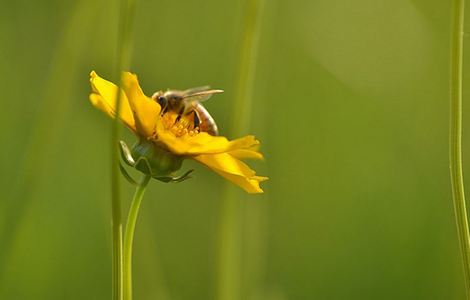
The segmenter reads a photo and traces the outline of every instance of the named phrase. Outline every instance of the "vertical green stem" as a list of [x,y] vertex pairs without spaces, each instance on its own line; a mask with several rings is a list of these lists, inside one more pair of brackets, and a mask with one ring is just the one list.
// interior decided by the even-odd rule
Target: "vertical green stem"
[[451,87],[450,144],[450,168],[453,198],[457,228],[462,255],[467,296],[470,297],[470,242],[469,229],[466,208],[464,189],[462,166],[462,89],[463,45],[464,11],[464,0],[454,0],[454,10],[452,32],[451,81],[450,89]]
[[258,47],[260,20],[264,0],[248,0],[245,12],[244,25],[242,40],[240,51],[239,64],[235,97],[233,103],[234,112],[230,132],[235,136],[246,134],[249,128],[251,116],[254,78],[255,76]]
[[[237,300],[243,298],[241,294],[241,250],[242,236],[241,232],[242,204],[238,196],[238,191],[233,189],[232,185],[227,185],[225,189],[221,209],[221,220],[219,232],[219,269],[217,299],[222,300]],[[244,25],[242,40],[241,44],[235,98],[233,102],[234,108],[233,121],[230,130],[231,136],[237,137],[244,134],[248,131],[252,105],[252,89],[255,71],[259,31],[259,23],[262,5],[262,0],[247,0],[243,25]]]
[[231,186],[226,186],[223,197],[221,207],[219,231],[219,246],[218,253],[219,257],[218,266],[218,292],[216,299],[221,300],[236,300],[241,299],[240,291],[241,279],[241,221],[242,209],[240,200],[237,196],[237,192]]
[[[117,152],[117,143],[119,135],[119,126],[117,123],[118,118],[117,116],[113,126],[112,142],[111,181],[111,195],[112,225],[112,271],[113,277],[112,281],[113,295],[113,300],[122,300],[122,282],[123,278],[122,271],[122,226],[122,218],[120,194],[119,173],[119,156]],[[116,115],[119,116],[119,110]],[[119,99],[116,103],[120,103]]]
[[[28,123],[31,128],[22,147],[18,151],[18,158],[15,170],[8,175],[12,177],[11,185],[4,187],[0,210],[0,246],[0,291],[6,291],[4,284],[6,283],[5,276],[9,276],[6,271],[10,265],[17,257],[14,251],[14,241],[23,227],[28,223],[28,211],[32,210],[35,204],[33,200],[41,183],[40,178],[45,178],[51,163],[48,158],[48,154],[55,149],[59,149],[64,130],[73,110],[73,99],[61,96],[70,92],[83,76],[80,70],[81,63],[87,52],[90,43],[87,38],[77,39],[77,36],[91,36],[94,29],[92,24],[97,22],[99,2],[91,0],[77,1],[66,23],[62,25],[63,31],[52,56],[49,72],[45,72],[44,89],[41,95],[37,95],[37,99],[41,104],[35,113],[28,117]],[[0,298],[4,297],[0,293]]]
[[[116,98],[116,117],[112,127],[111,150],[111,195],[112,217],[112,246],[113,252],[112,256],[113,278],[112,282],[113,288],[113,300],[122,300],[123,294],[122,286],[123,278],[122,227],[122,217],[120,193],[120,182],[119,157],[118,144],[120,133],[120,113],[121,93],[117,93]],[[130,65],[131,55],[132,24],[135,8],[135,0],[121,0],[120,5],[119,32],[118,37],[116,75],[116,82],[120,82],[120,86],[122,86],[121,80],[121,74],[122,70],[128,69]]]
[[124,242],[124,258],[123,273],[124,277],[123,288],[123,292],[124,300],[132,300],[132,250],[135,228],[141,202],[146,188],[149,181],[151,177],[146,174],[141,183],[137,186],[129,211],[126,225],[125,229]]

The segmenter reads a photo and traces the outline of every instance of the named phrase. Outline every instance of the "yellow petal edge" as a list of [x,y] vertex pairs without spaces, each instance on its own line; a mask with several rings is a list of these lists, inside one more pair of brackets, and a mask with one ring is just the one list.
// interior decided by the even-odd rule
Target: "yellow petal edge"
[[[116,114],[116,96],[118,88],[115,84],[102,78],[93,70],[90,74],[90,83],[92,88],[92,92],[89,97],[90,101],[94,106],[102,111],[112,118],[114,118]],[[120,118],[127,127],[129,127],[132,131],[136,132],[136,128],[134,118],[127,99],[126,95],[121,91],[120,114]]]
[[161,109],[159,104],[144,94],[140,86],[136,75],[128,72],[123,72],[122,77],[123,87],[135,120],[137,132],[144,137],[150,137],[155,134],[157,120],[160,114]]
[[268,179],[268,177],[256,176],[255,171],[249,168],[246,164],[227,153],[221,153],[219,154],[206,154],[192,157],[197,161],[203,164],[218,174],[242,188],[249,193],[263,193],[263,190],[260,188],[259,183]]

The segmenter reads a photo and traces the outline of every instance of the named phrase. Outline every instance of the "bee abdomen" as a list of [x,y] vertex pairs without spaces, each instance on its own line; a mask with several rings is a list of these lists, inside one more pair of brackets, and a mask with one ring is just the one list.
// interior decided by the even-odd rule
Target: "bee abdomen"
[[201,133],[202,132],[206,132],[211,135],[216,136],[218,135],[218,129],[216,124],[214,120],[207,110],[206,110],[202,104],[198,103],[197,102],[194,106],[195,117],[194,118],[194,125],[195,127],[199,127]]

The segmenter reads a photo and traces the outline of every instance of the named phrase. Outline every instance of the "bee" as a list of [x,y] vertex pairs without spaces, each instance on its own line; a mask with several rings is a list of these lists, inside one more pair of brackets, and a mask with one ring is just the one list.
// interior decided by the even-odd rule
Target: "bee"
[[194,128],[198,127],[200,132],[206,132],[211,135],[216,136],[218,135],[218,129],[214,120],[207,110],[200,102],[203,102],[209,99],[214,94],[222,93],[224,90],[212,89],[206,86],[202,87],[194,88],[182,91],[178,90],[169,90],[165,92],[158,91],[153,94],[152,98],[159,103],[162,109],[162,114],[171,111],[178,114],[177,121],[183,116],[188,116],[193,114]]

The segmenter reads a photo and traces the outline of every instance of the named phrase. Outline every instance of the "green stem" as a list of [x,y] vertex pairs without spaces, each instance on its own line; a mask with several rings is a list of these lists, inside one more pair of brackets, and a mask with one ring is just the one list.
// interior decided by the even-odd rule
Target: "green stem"
[[230,130],[234,136],[239,136],[248,132],[251,116],[253,92],[253,86],[255,74],[258,49],[260,18],[263,6],[263,0],[248,0],[245,12],[244,27],[240,51],[239,64],[237,79],[236,93],[233,103],[234,111],[233,118]]
[[[116,161],[118,159],[113,153],[112,158],[112,179],[111,177],[112,193],[111,195],[112,199],[112,246],[112,262],[113,282],[113,300],[122,300],[122,223],[120,194],[119,191],[119,177],[115,175],[118,171]],[[114,142],[115,138],[112,139]]]
[[[237,300],[243,298],[241,285],[241,264],[242,238],[241,225],[243,214],[243,208],[241,200],[239,196],[239,191],[234,189],[231,184],[226,184],[221,207],[219,233],[219,241],[218,284],[217,299],[222,300]],[[260,18],[263,0],[247,0],[244,19],[239,61],[239,67],[237,71],[237,81],[236,85],[235,98],[233,102],[233,121],[231,125],[230,132],[232,136],[237,137],[247,133],[251,117],[253,86],[256,64],[256,60],[259,36]]]
[[236,300],[241,299],[240,291],[241,287],[241,225],[242,206],[236,190],[229,186],[226,186],[224,192],[220,215],[219,234],[219,243],[218,282],[217,299],[222,300]]
[[136,189],[129,211],[126,225],[125,229],[124,242],[124,266],[123,270],[124,275],[123,290],[124,300],[132,300],[132,250],[135,228],[141,202],[146,188],[149,181],[151,177],[149,175],[145,175],[140,185]]
[[[123,294],[123,258],[122,245],[123,241],[122,232],[122,217],[120,191],[120,171],[118,143],[120,134],[120,123],[121,93],[116,93],[116,117],[112,127],[111,148],[111,187],[112,225],[112,271],[113,277],[112,281],[113,295],[113,300],[122,300]],[[122,70],[128,69],[130,65],[131,55],[131,50],[132,26],[135,7],[135,0],[121,0],[120,5],[119,32],[118,37],[116,75],[116,82],[120,82],[120,86],[122,86],[121,77]]]
[[468,221],[466,209],[462,167],[462,83],[463,51],[464,1],[465,0],[454,0],[454,11],[452,33],[451,81],[450,90],[451,88],[450,143],[450,168],[453,198],[456,222],[463,262],[464,273],[467,296],[468,300],[470,297],[470,241]]
[[55,149],[59,149],[61,141],[68,119],[73,113],[73,100],[60,96],[70,91],[82,77],[81,68],[81,63],[89,48],[89,38],[77,39],[77,36],[91,36],[99,16],[99,2],[91,0],[75,1],[72,13],[62,27],[63,31],[56,45],[49,69],[44,75],[43,90],[42,95],[36,95],[41,104],[28,118],[28,124],[29,134],[25,136],[24,144],[18,151],[17,164],[10,174],[11,180],[11,185],[2,187],[3,194],[0,206],[0,246],[0,291],[6,291],[8,271],[12,263],[16,261],[19,253],[15,252],[15,240],[20,230],[29,224],[28,211],[34,211],[34,198],[41,185],[39,178],[43,178],[52,163],[48,158],[48,154]]

